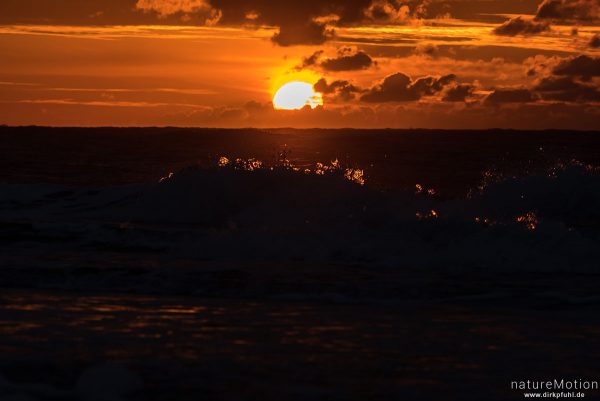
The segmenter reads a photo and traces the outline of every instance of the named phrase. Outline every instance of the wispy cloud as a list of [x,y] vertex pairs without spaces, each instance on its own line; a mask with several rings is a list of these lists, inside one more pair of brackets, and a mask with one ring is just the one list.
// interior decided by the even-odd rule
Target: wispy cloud
[[105,107],[118,107],[141,108],[166,107],[176,107],[197,108],[200,106],[196,104],[168,103],[148,102],[118,101],[85,101],[70,99],[26,99],[17,101],[17,103],[34,104],[61,105],[77,105],[82,106]]
[[112,40],[122,38],[178,39],[245,39],[266,38],[273,34],[273,29],[265,28],[250,30],[239,27],[211,27],[199,26],[195,27],[179,25],[140,25],[118,26],[74,26],[52,25],[5,25],[0,27],[0,34],[13,35],[28,35],[51,36],[104,40]]
[[48,87],[44,90],[62,92],[74,92],[111,93],[172,93],[179,94],[202,95],[213,95],[219,93],[214,90],[204,89],[182,88],[148,88],[142,89],[120,88],[98,88],[54,87]]

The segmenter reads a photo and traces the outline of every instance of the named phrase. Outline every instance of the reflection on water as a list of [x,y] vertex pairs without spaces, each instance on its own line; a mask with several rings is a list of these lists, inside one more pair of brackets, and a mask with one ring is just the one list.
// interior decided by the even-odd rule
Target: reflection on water
[[[68,376],[94,362],[112,360],[124,363],[143,377],[146,391],[155,399],[176,399],[171,391],[174,385],[183,394],[220,394],[223,399],[295,399],[318,398],[334,392],[338,399],[388,399],[386,395],[415,399],[444,390],[450,394],[464,394],[464,399],[480,399],[485,394],[487,399],[506,399],[505,385],[508,375],[524,377],[533,370],[540,375],[558,376],[568,373],[568,366],[577,366],[579,374],[597,372],[596,358],[600,357],[599,318],[587,308],[555,310],[510,309],[431,303],[382,304],[372,305],[299,302],[253,302],[229,300],[120,295],[116,296],[91,296],[36,292],[30,293],[13,291],[0,294],[0,372],[14,381],[70,380]],[[49,367],[57,373],[51,377],[39,373]],[[547,363],[549,355],[562,361],[561,365]],[[497,398],[486,393],[493,388]],[[581,360],[584,349],[587,357]]]

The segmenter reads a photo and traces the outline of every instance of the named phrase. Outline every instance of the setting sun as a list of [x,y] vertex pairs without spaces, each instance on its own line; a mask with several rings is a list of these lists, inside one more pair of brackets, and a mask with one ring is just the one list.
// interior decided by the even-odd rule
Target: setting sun
[[296,110],[301,109],[307,105],[314,109],[318,106],[323,104],[322,94],[314,91],[313,86],[305,82],[296,81],[286,83],[278,89],[273,99],[273,104],[276,109],[285,110]]

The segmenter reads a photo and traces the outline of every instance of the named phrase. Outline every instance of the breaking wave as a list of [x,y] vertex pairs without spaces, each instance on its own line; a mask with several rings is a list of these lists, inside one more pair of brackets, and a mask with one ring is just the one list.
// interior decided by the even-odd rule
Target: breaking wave
[[249,262],[354,263],[401,268],[438,268],[461,271],[467,269],[515,271],[588,271],[596,269],[600,251],[600,176],[596,169],[576,164],[558,167],[546,174],[490,180],[463,199],[443,199],[418,185],[411,190],[383,191],[369,188],[361,169],[343,169],[337,162],[307,170],[284,164],[270,168],[255,160],[238,160],[234,163],[222,157],[213,168],[188,168],[154,183],[98,189],[61,187],[45,185],[3,185],[0,197],[0,211],[5,243],[66,250],[95,248],[117,252],[153,252],[177,259],[245,263]]

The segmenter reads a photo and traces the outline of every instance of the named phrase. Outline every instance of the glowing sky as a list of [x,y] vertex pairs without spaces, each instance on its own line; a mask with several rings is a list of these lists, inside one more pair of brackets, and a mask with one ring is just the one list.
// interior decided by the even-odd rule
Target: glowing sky
[[[600,2],[596,0],[340,0],[280,2],[261,0],[54,0],[1,0],[0,15],[0,124],[17,125],[141,126],[300,127],[553,128],[600,129]],[[278,88],[290,81],[309,82],[323,97],[323,106],[294,111],[274,109],[271,102]]]

